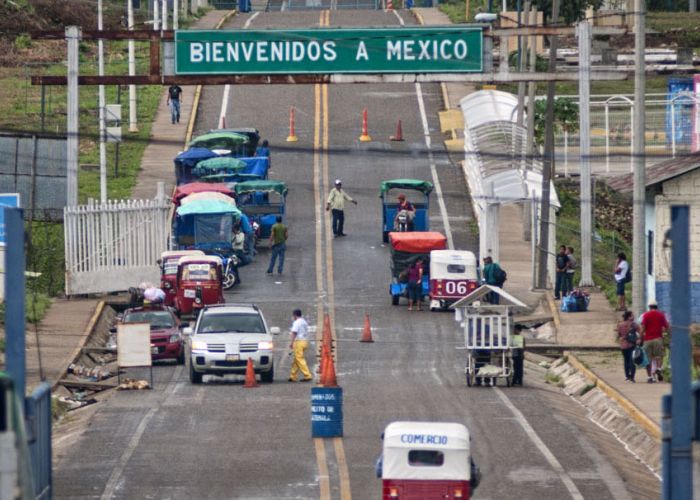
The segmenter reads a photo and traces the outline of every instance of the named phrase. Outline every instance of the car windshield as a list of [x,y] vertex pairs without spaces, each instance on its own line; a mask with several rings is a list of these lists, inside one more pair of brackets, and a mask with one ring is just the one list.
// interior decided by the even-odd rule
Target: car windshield
[[447,272],[450,273],[457,273],[461,274],[465,273],[466,269],[467,268],[463,265],[455,264],[448,264],[447,268]]
[[184,267],[182,271],[182,280],[204,281],[217,279],[216,268],[207,263],[192,263]]
[[134,311],[127,314],[124,319],[123,323],[150,323],[152,329],[163,329],[175,327],[175,322],[171,314],[167,311]]
[[266,333],[264,324],[260,315],[256,313],[234,313],[229,314],[205,314],[201,319],[197,333]]

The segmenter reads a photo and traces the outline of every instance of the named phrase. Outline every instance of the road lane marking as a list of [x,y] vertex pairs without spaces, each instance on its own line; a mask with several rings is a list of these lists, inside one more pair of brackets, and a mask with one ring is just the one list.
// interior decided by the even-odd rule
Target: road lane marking
[[449,218],[447,214],[447,211],[439,178],[437,172],[434,158],[432,150],[432,144],[422,91],[422,87],[420,83],[416,83],[415,86],[419,109],[423,128],[425,144],[427,149],[430,168],[433,183],[437,197],[449,249],[454,249],[454,245]]
[[225,84],[224,88],[221,107],[220,112],[218,123],[218,128],[220,129],[224,128],[225,124],[226,111],[227,111],[229,99],[230,91],[230,84]]
[[260,11],[256,11],[252,16],[248,18],[244,24],[243,29],[248,29],[253,20],[260,14]]
[[502,390],[494,386],[493,389],[506,406],[516,418],[519,423],[530,439],[544,456],[547,461],[557,474],[569,492],[572,499],[579,500],[585,499],[569,475],[554,455],[545,444],[524,416],[503,392]]
[[340,486],[341,500],[351,500],[352,497],[350,487],[349,469],[348,468],[344,450],[343,442],[343,438],[336,437],[334,440],[334,445],[340,480]]
[[329,475],[326,458],[325,445],[324,439],[320,438],[314,438],[319,476],[320,498],[322,500],[327,500],[331,498],[330,491],[330,484]]
[[[323,255],[322,224],[324,223],[323,208],[323,195],[320,185],[320,135],[321,111],[320,84],[314,84],[314,141],[313,174],[316,226],[315,243],[316,249],[315,256],[316,278],[316,286],[318,294],[317,303],[317,324],[322,326],[324,319],[324,306],[322,298],[324,294],[323,265]],[[322,337],[322,328],[318,328],[316,338],[319,342]],[[320,17],[323,18],[323,12]]]
[[124,469],[138,446],[148,424],[161,407],[163,403],[169,396],[173,394],[177,386],[177,382],[184,368],[180,365],[174,370],[172,378],[164,392],[162,398],[155,407],[150,409],[142,418],[136,430],[119,459],[109,478],[101,496],[101,500],[107,500],[113,498],[122,476]]

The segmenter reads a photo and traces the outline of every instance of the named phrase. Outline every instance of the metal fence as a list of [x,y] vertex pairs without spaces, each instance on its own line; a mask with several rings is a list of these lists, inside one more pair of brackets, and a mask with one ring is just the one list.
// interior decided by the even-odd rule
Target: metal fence
[[91,293],[105,293],[125,290],[144,281],[158,282],[159,278],[159,268],[156,262],[169,245],[169,228],[168,219],[170,204],[168,199],[111,201],[104,204],[89,204],[84,206],[66,207],[64,213],[66,280],[65,286],[67,295]]
[[36,500],[43,500],[52,498],[52,464],[51,431],[52,422],[51,401],[51,389],[48,383],[42,382],[26,400],[25,408],[26,430],[32,468],[32,472],[35,496]]
[[[592,169],[594,173],[615,174],[631,171],[633,164],[633,154],[634,143],[632,134],[634,119],[634,104],[632,95],[593,95],[590,100]],[[698,134],[693,128],[693,116],[697,111],[700,99],[690,92],[682,92],[671,97],[667,94],[647,94],[645,104],[645,118],[646,122],[645,145],[648,167],[663,160],[692,152],[693,134]],[[558,169],[566,175],[576,172],[578,168],[580,143],[578,131],[574,132],[558,130],[555,137],[556,152]],[[578,105],[578,96],[559,96],[573,99]]]

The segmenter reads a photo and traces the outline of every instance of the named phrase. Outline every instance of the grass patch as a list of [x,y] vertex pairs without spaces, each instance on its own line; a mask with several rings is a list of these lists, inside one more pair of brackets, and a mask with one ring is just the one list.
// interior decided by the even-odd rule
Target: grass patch
[[681,47],[696,47],[700,46],[700,12],[691,13],[687,12],[648,12],[646,18],[646,25],[648,29],[658,32],[660,34],[651,36],[652,41],[658,38],[665,43],[674,43]]
[[[591,81],[591,95],[610,95],[625,94],[630,95],[634,93],[634,81],[632,77],[625,80],[603,81]],[[672,74],[668,75],[648,75],[646,81],[646,93],[666,93],[668,90],[668,79],[672,78],[687,77],[687,74]],[[578,86],[577,82],[557,82],[555,88],[556,97],[561,97],[569,95],[578,95]],[[497,86],[498,90],[517,94],[517,84],[503,84]],[[547,83],[539,83],[536,88],[536,95],[546,95]]]
[[[27,293],[25,297],[25,321],[32,324],[37,323],[44,317],[51,304],[51,300],[46,294],[40,293],[35,294]],[[0,305],[0,325],[5,325],[5,302]],[[3,351],[4,349],[4,338],[3,340]]]
[[55,396],[51,398],[51,409],[52,417],[54,422],[61,420],[66,414],[69,408],[69,405],[61,401]]
[[[467,22],[465,14],[466,14],[466,5],[464,0],[449,0],[439,4],[438,8],[448,16],[453,24],[462,23]],[[469,17],[469,22],[473,22],[474,18],[474,15],[480,12],[487,12],[487,0],[470,0]]]
[[548,384],[555,385],[559,386],[563,384],[562,380],[560,376],[552,373],[550,372],[546,372],[544,378],[546,383]]

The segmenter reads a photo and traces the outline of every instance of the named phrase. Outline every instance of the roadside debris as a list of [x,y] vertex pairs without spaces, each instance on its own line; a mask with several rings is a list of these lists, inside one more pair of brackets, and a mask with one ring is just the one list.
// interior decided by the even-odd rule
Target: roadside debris
[[143,390],[151,388],[149,383],[145,380],[125,379],[126,380],[117,387],[118,390]]

